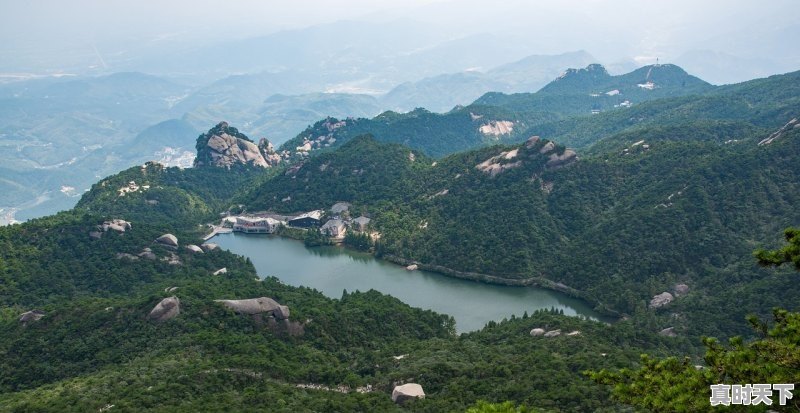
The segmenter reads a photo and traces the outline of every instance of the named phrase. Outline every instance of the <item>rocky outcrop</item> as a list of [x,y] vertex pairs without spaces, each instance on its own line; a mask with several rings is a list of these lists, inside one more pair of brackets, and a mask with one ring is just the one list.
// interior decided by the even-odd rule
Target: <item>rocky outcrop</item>
[[392,394],[392,401],[398,404],[403,404],[411,400],[419,398],[425,398],[425,394],[423,390],[422,386],[416,383],[406,383],[408,384],[399,385],[394,388]]
[[172,234],[164,234],[156,239],[156,242],[163,245],[177,248],[178,246],[178,241],[177,237]]
[[103,222],[100,227],[104,232],[111,230],[121,233],[123,233],[127,230],[129,230],[132,228],[132,224],[130,222],[120,219],[114,219],[112,220]]
[[289,316],[289,307],[281,305],[273,299],[266,297],[261,297],[259,298],[236,300],[214,300],[218,302],[238,313],[252,315],[259,314],[270,313],[277,319],[287,319]]
[[138,255],[138,257],[149,260],[154,260],[158,257],[153,253],[151,248],[147,247],[149,248],[144,248]]
[[89,237],[93,239],[100,239],[102,236],[102,232],[96,231],[90,231],[89,233]]
[[40,310],[32,310],[24,313],[20,315],[19,322],[24,326],[37,321],[44,317],[45,313]]
[[[195,167],[209,166],[227,168],[240,165],[246,165],[262,167],[269,167],[270,165],[265,159],[259,146],[254,143],[245,135],[241,133],[235,128],[230,126],[225,122],[221,122],[206,133],[198,137],[197,144],[198,153],[194,163]],[[265,150],[272,146],[267,143],[263,148]]]
[[215,250],[219,248],[218,244],[212,243],[205,243],[200,245],[200,246],[205,252],[209,252]]
[[115,259],[121,260],[125,259],[126,260],[135,261],[139,259],[140,258],[136,256],[128,253],[116,253],[115,257],[117,258]]
[[217,270],[213,272],[213,276],[214,275],[226,274],[227,272],[227,268],[225,267],[222,268]]
[[540,140],[540,137],[538,136],[532,136],[526,140],[525,145],[526,148],[529,149],[536,145]]
[[418,269],[418,265],[416,264],[413,264],[406,266],[406,270],[410,271],[414,271]]
[[539,328],[535,328],[530,331],[530,335],[534,337],[541,336],[545,334],[545,329]]
[[202,249],[196,245],[190,244],[188,245],[186,245],[186,249],[192,252],[197,253],[204,253],[203,249]]
[[652,298],[649,304],[649,308],[659,308],[664,306],[670,303],[674,300],[674,296],[668,292],[664,292],[657,295]]
[[174,318],[180,314],[180,301],[175,295],[162,300],[152,309],[147,318],[156,321],[165,321]]
[[479,127],[479,130],[482,134],[497,137],[513,133],[514,123],[510,121],[502,121],[492,121]]
[[522,166],[522,161],[508,162],[517,157],[519,150],[514,148],[514,150],[501,152],[500,154],[489,158],[476,166],[476,169],[488,174],[493,177],[507,170],[508,170]]
[[556,337],[561,335],[561,330],[559,329],[555,330],[554,330],[546,332],[543,336],[548,338],[552,337]]
[[276,151],[272,144],[269,140],[265,138],[261,138],[259,141],[258,146],[259,151],[267,164],[267,166],[272,167],[276,166],[280,163],[282,158],[280,154]]
[[667,327],[669,328],[662,329],[658,334],[662,336],[671,337],[676,337],[677,333],[674,331],[674,327]]
[[581,332],[577,330],[573,331],[569,332],[571,333],[567,333],[567,336],[576,336],[581,335]]
[[555,153],[550,154],[545,166],[549,169],[556,169],[564,167],[569,165],[573,163],[577,160],[577,154],[574,150],[570,149],[565,149],[563,153],[559,155]]
[[545,154],[554,150],[555,148],[555,144],[551,141],[549,141],[540,148],[539,153],[541,154]]

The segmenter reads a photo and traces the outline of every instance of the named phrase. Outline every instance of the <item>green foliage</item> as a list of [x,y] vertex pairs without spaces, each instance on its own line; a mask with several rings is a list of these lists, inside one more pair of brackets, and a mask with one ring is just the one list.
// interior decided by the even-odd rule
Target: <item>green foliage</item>
[[523,406],[519,407],[515,406],[512,402],[507,401],[502,403],[491,403],[481,400],[473,406],[466,410],[466,413],[534,413],[539,410],[535,410],[529,409]]
[[[710,386],[717,384],[784,383],[800,383],[800,313],[790,313],[784,310],[774,310],[774,325],[767,333],[766,326],[751,319],[757,331],[767,334],[759,339],[749,343],[737,337],[731,339],[728,346],[723,346],[714,339],[704,339],[705,350],[705,366],[694,366],[688,357],[683,359],[672,357],[660,360],[643,355],[639,369],[624,369],[614,372],[605,370],[589,373],[590,377],[599,383],[613,386],[613,396],[624,403],[657,412],[707,412],[719,411],[720,407],[712,407],[709,402]],[[795,411],[797,405],[779,406],[775,403],[771,409],[781,411]],[[727,411],[753,411],[750,406],[731,406]]]
[[795,269],[800,270],[800,229],[794,228],[787,228],[784,233],[788,244],[780,249],[771,251],[760,249],[754,253],[760,264],[764,266],[779,266],[785,263],[793,263]]
[[344,240],[344,244],[355,249],[362,251],[366,251],[370,250],[373,246],[372,240],[368,234],[364,233],[358,233],[354,231],[348,231],[345,236]]

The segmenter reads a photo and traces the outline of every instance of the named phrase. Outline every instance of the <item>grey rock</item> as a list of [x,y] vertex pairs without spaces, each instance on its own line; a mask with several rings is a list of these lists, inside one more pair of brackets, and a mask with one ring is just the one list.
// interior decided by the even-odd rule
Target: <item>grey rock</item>
[[111,230],[121,233],[132,228],[132,224],[130,222],[120,219],[113,219],[102,223],[101,227],[104,232]]
[[561,331],[562,330],[559,329],[555,330],[549,331],[544,334],[544,337],[548,337],[547,338],[559,336],[561,335]]
[[205,252],[209,252],[215,250],[219,248],[218,244],[212,243],[205,243],[200,245],[200,246]]
[[195,253],[204,253],[204,251],[199,247],[195,245],[191,244],[190,244],[186,246],[186,249]]
[[164,234],[156,239],[156,242],[166,246],[177,247],[178,245],[178,241],[177,237],[172,234]]
[[688,285],[686,284],[678,284],[673,287],[673,290],[676,296],[684,295],[688,293],[690,289]]
[[128,253],[117,253],[116,255],[116,259],[125,259],[133,261],[140,259],[136,256]]
[[649,304],[649,308],[659,308],[664,306],[670,303],[674,300],[674,296],[668,292],[664,292],[657,295],[652,298]]
[[538,136],[532,136],[526,140],[525,144],[526,148],[530,149],[540,141],[540,137]]
[[573,163],[577,160],[577,154],[574,150],[570,149],[565,149],[561,156],[554,153],[550,154],[549,158],[545,166],[549,169],[555,169],[567,166]]
[[257,298],[238,300],[214,300],[218,302],[238,313],[252,315],[259,314],[270,313],[277,318],[281,319],[285,319],[289,317],[289,308],[281,305],[273,299],[266,297]]
[[549,152],[555,149],[555,145],[551,140],[544,145],[543,146],[539,151],[540,154],[544,154]]
[[404,404],[405,402],[419,398],[425,398],[425,394],[422,386],[416,383],[408,383],[394,387],[392,394],[392,401],[398,404]]
[[226,274],[227,272],[227,268],[225,267],[222,268],[217,270],[213,272],[213,276],[214,275]]
[[89,237],[93,239],[100,239],[102,236],[102,232],[96,231],[90,231],[89,233]]
[[143,258],[149,260],[155,260],[157,257],[152,251],[150,248],[144,248],[138,255],[138,257]]
[[148,315],[148,319],[156,321],[165,321],[174,318],[180,314],[180,301],[175,295],[161,300],[151,311]]
[[45,313],[40,310],[32,310],[24,313],[20,315],[19,322],[25,325],[39,320],[44,317]]

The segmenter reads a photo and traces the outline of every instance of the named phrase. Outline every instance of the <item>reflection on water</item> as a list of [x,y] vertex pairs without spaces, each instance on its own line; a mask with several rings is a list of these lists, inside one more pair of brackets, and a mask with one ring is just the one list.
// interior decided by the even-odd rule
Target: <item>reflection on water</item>
[[335,246],[307,248],[300,241],[265,235],[249,235],[233,233],[218,235],[214,239],[221,247],[250,258],[260,277],[274,276],[290,285],[312,287],[333,298],[340,298],[343,290],[354,291],[366,291],[373,289],[393,296],[412,306],[452,315],[455,319],[457,332],[473,331],[481,328],[489,321],[499,321],[512,315],[520,316],[526,311],[530,313],[538,309],[560,308],[568,315],[579,315],[597,319],[601,318],[587,303],[555,292],[534,287],[517,287],[493,285],[463,280],[423,271],[407,271],[403,267],[384,261],[376,259],[371,255]]

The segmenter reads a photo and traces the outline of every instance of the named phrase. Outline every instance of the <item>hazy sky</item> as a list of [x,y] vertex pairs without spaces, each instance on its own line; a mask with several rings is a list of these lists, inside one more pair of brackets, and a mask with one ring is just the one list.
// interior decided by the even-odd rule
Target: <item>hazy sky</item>
[[35,71],[44,68],[56,70],[62,61],[64,67],[93,55],[130,58],[203,44],[262,35],[286,29],[295,29],[342,20],[368,21],[413,20],[430,25],[442,39],[457,38],[478,33],[506,36],[526,44],[535,53],[555,53],[584,49],[605,60],[632,58],[645,63],[655,57],[670,59],[694,49],[707,49],[734,55],[741,58],[797,58],[796,38],[786,38],[798,32],[796,0],[702,0],[645,1],[641,0],[462,1],[444,0],[409,0],[397,1],[357,0],[295,1],[149,0],[0,0],[0,55],[6,62],[3,70]]

